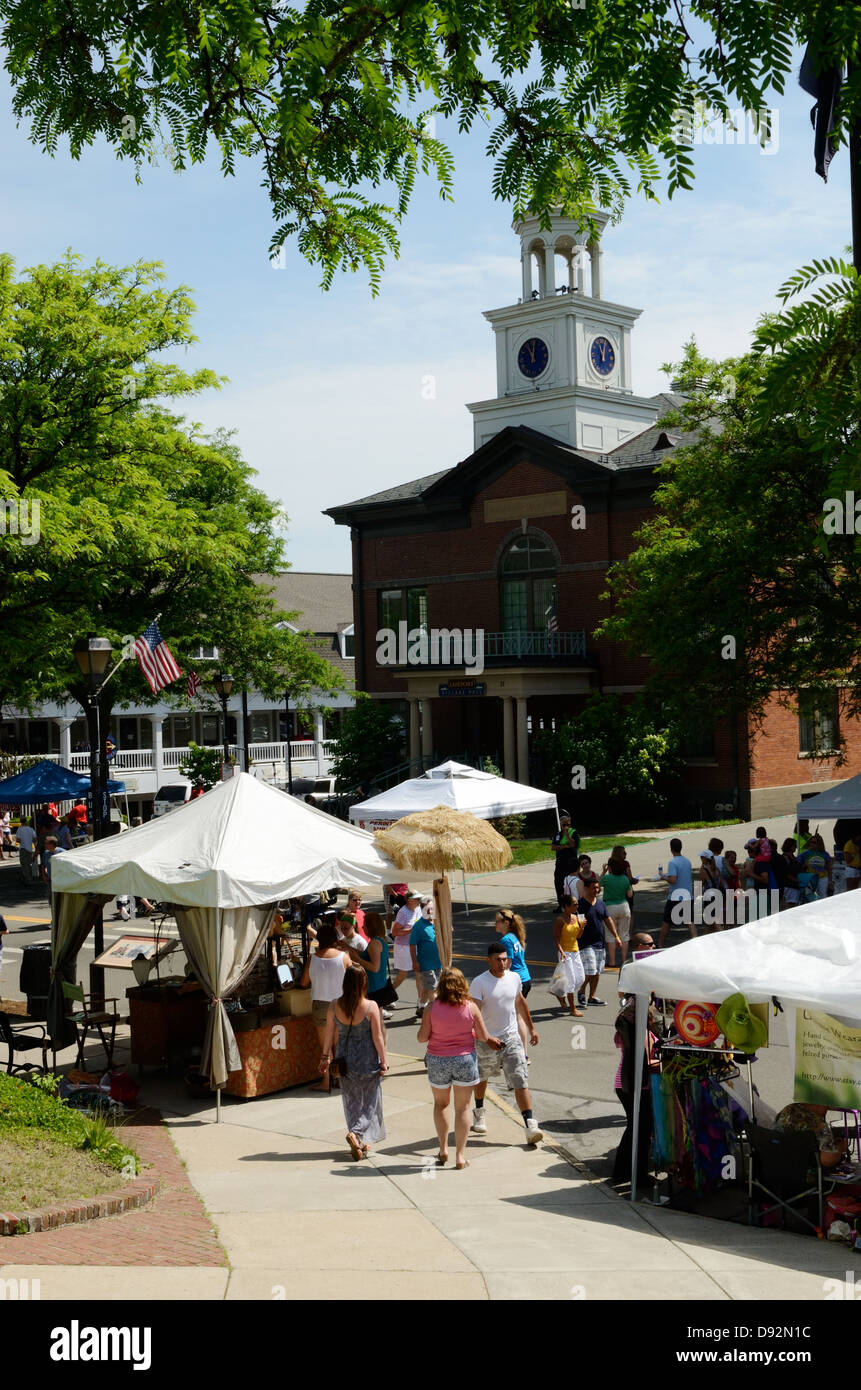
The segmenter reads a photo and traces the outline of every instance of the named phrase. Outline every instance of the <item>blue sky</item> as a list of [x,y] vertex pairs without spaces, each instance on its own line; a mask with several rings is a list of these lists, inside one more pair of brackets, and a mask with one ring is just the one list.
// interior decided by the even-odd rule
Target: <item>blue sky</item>
[[[319,276],[288,242],[285,268],[273,269],[269,262],[270,211],[254,166],[240,166],[237,178],[223,179],[216,160],[178,175],[166,168],[146,169],[138,186],[133,168],[102,146],[73,161],[63,152],[52,159],[34,148],[9,114],[9,86],[0,80],[0,164],[4,197],[0,209],[0,244],[22,267],[59,258],[68,246],[86,259],[127,264],[139,258],[164,261],[170,284],[184,283],[194,291],[198,343],[186,356],[188,366],[206,365],[229,378],[229,385],[189,403],[187,414],[208,428],[231,427],[260,484],[290,515],[287,557],[296,570],[350,571],[349,533],[321,514],[322,509],[457,463],[472,451],[471,418],[463,403],[496,395],[493,334],[481,311],[517,301],[520,291],[519,247],[508,208],[491,197],[491,170],[481,130],[463,138],[440,122],[437,133],[452,147],[457,166],[454,204],[442,202],[430,180],[419,185],[401,235],[401,259],[390,266],[376,301],[364,275],[338,277],[328,294],[318,289]],[[845,148],[834,159],[827,187],[814,173],[808,97],[794,85],[772,103],[779,113],[776,150],[765,155],[754,142],[697,146],[695,190],[654,205],[634,197],[621,222],[604,233],[604,298],[644,310],[633,334],[634,390],[647,395],[667,386],[658,364],[677,357],[682,343],[694,332],[703,350],[716,357],[745,351],[758,315],[776,307],[775,290],[797,267],[821,256],[840,254],[850,239],[848,159]],[[435,396],[422,387],[428,375],[435,379]]]

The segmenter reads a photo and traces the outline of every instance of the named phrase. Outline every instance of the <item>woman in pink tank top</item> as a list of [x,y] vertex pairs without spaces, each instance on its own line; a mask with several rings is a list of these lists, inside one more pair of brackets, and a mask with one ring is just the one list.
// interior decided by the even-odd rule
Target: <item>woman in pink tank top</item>
[[454,1095],[456,1169],[466,1168],[465,1149],[469,1127],[473,1091],[479,1079],[475,1047],[476,1038],[497,1048],[501,1046],[499,1040],[489,1035],[478,1005],[469,999],[467,981],[460,970],[450,968],[442,970],[434,1001],[425,1010],[417,1039],[427,1044],[426,1065],[434,1099],[434,1121],[440,1147],[437,1162],[441,1167],[447,1163],[451,1100]]

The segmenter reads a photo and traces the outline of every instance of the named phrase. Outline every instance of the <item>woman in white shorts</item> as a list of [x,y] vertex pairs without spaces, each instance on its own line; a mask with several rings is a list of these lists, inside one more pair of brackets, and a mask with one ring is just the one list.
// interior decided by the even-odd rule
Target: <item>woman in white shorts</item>
[[405,905],[398,911],[391,928],[394,943],[393,960],[394,968],[397,973],[392,983],[396,991],[414,968],[410,948],[410,937],[412,929],[420,916],[420,895],[409,890],[405,896]]
[[[617,845],[613,849],[600,883],[607,916],[612,919],[620,940],[621,966],[625,964],[632,922],[632,908],[633,890],[630,876],[626,866],[625,848]],[[616,968],[616,937],[605,924],[605,935],[607,951],[607,964],[609,968]]]

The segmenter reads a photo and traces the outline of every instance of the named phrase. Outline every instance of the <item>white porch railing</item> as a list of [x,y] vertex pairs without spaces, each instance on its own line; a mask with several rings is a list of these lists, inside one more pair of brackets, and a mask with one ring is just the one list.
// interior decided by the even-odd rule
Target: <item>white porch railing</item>
[[[153,749],[127,749],[117,751],[109,766],[112,773],[157,771]],[[333,743],[327,740],[319,743],[312,739],[290,741],[291,763],[313,762],[324,772],[323,762],[331,755]],[[255,743],[249,744],[249,753],[252,764],[280,764],[286,776],[286,744],[282,742]],[[165,747],[162,751],[162,769],[166,772],[176,772],[188,753],[188,747],[171,748]],[[69,765],[72,771],[88,775],[90,770],[90,752],[72,752],[69,757]],[[230,755],[240,761],[241,751],[238,745],[230,744]],[[54,762],[61,762],[61,754],[51,753],[43,756]],[[212,745],[220,750],[221,745]]]

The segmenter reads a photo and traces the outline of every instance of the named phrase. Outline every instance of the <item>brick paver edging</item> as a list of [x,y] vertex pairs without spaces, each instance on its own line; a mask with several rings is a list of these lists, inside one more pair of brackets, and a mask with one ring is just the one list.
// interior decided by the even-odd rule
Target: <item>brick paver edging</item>
[[[26,1235],[134,1210],[150,1202],[161,1184],[157,1177],[149,1179],[138,1178],[127,1183],[123,1189],[77,1203],[19,1213],[0,1213],[0,1236]],[[18,1229],[22,1224],[26,1226],[26,1230]]]
[[[193,1186],[159,1111],[142,1107],[125,1122],[125,1141],[140,1154],[143,1173],[119,1191],[83,1202],[66,1204],[61,1210],[102,1207],[97,1211],[36,1230],[30,1228],[5,1247],[5,1261],[23,1265],[108,1266],[226,1266],[227,1258],[200,1197]],[[136,1206],[128,1200],[135,1191],[151,1189]],[[24,1213],[19,1219],[30,1222],[37,1213]]]

